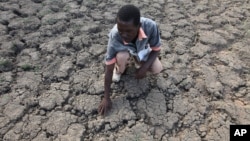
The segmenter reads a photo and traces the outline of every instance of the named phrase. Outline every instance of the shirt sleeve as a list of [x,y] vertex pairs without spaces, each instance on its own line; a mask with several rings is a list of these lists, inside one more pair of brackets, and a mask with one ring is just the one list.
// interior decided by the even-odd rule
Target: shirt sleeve
[[107,46],[107,50],[105,58],[105,64],[108,65],[112,64],[116,62],[116,53],[117,53],[115,49],[116,43],[116,41],[111,31],[108,36],[109,36],[108,44]]
[[149,44],[152,50],[154,51],[158,51],[162,48],[160,48],[161,44],[160,35],[159,29],[156,23],[154,22],[153,22],[151,27],[152,31],[149,37]]

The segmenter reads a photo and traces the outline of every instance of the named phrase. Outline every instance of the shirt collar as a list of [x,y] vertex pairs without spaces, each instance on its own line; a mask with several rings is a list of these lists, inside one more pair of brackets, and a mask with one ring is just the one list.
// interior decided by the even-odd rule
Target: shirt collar
[[[137,37],[139,40],[140,41],[146,38],[147,38],[147,37],[143,29],[140,27],[139,30],[138,37]],[[125,45],[130,44],[124,41],[123,42]]]
[[139,40],[141,40],[145,38],[147,38],[147,37],[143,29],[140,27],[138,37]]

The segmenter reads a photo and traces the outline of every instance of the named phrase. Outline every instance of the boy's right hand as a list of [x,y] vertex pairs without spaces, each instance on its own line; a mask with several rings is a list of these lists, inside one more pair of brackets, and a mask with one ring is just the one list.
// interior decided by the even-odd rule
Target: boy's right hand
[[104,97],[101,102],[98,109],[98,113],[105,116],[107,113],[112,107],[112,102],[110,98],[106,98]]

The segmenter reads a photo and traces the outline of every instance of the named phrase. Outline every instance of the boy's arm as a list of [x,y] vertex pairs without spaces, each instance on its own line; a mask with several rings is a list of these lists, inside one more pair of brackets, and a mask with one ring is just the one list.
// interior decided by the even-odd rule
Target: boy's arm
[[153,63],[158,56],[160,51],[156,51],[152,50],[149,55],[148,60],[143,64],[143,68],[144,66],[148,71],[149,68]]
[[111,88],[110,88],[112,81],[113,71],[115,63],[108,65],[106,65],[105,71],[104,86],[104,97],[101,102],[98,109],[99,114],[104,115],[112,108],[112,103],[110,98],[110,94]]
[[152,65],[154,61],[158,56],[160,51],[159,50],[157,51],[152,50],[149,55],[148,60],[146,62],[142,63],[142,66],[137,70],[136,75],[136,79],[140,79],[144,77],[146,74],[146,73],[151,65]]
[[158,56],[161,49],[160,48],[161,44],[160,39],[160,34],[157,24],[155,22],[151,22],[152,26],[151,24],[151,31],[152,31],[150,35],[148,36],[149,40],[149,43],[152,50],[149,55],[148,60],[144,62],[142,62],[142,64],[139,70],[137,70],[136,74],[136,78],[139,79],[143,78],[146,74],[146,73],[150,67],[153,63],[154,61]]
[[105,73],[104,88],[105,89],[104,92],[104,98],[110,98],[110,86],[112,82],[113,71],[114,69],[115,63],[108,65],[106,65]]

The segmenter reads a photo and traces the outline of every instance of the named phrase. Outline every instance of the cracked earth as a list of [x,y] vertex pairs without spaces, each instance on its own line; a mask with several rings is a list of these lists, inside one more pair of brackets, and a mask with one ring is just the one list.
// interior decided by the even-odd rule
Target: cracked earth
[[[126,0],[31,0],[0,0],[0,140],[9,141],[80,141],[84,140],[103,141],[129,141],[133,140],[150,141],[229,141],[229,124],[250,124],[250,4],[248,0],[145,0],[138,1]],[[108,39],[107,34],[115,23],[114,19],[119,8],[125,4],[134,4],[140,8],[142,16],[151,18],[157,22],[161,31],[162,47],[160,58],[164,68],[163,72],[156,76],[149,75],[145,78],[138,81],[134,79],[133,74],[135,69],[132,64],[122,77],[121,82],[112,84],[112,94],[113,108],[105,118],[97,114],[97,109],[103,95],[104,67],[104,58]]]

